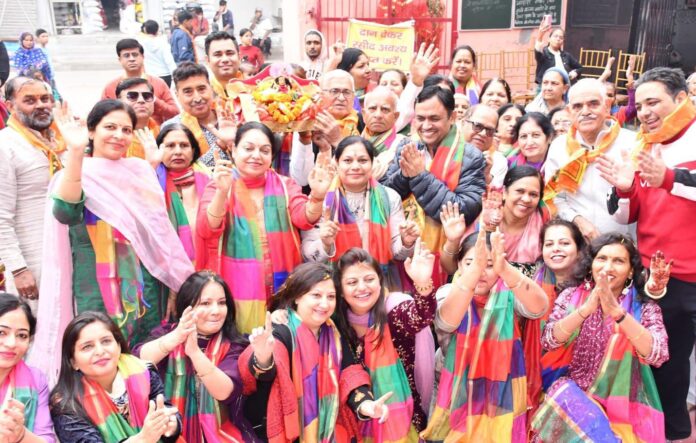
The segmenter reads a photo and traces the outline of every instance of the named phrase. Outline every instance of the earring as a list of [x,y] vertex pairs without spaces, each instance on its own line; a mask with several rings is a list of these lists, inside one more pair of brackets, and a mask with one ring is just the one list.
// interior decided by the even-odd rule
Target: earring
[[593,281],[591,276],[587,276],[584,280],[584,285],[583,285],[585,290],[590,290],[592,286]]
[[624,285],[624,289],[622,290],[622,294],[626,296],[629,292],[633,284],[633,280],[631,275],[626,281]]

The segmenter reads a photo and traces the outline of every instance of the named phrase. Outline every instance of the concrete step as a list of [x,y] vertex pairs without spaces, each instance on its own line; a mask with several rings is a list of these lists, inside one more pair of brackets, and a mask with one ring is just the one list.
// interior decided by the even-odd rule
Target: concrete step
[[105,31],[99,33],[83,35],[62,35],[56,36],[51,48],[52,61],[56,69],[66,71],[89,70],[112,70],[120,68],[115,49],[117,41],[130,36],[117,31]]

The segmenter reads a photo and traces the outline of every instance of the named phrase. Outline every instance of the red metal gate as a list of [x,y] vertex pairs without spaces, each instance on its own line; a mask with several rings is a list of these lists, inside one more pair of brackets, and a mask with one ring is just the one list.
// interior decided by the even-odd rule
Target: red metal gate
[[416,40],[416,48],[423,42],[435,44],[440,50],[441,57],[438,71],[443,71],[449,68],[451,51],[456,45],[458,34],[458,1],[442,0],[317,0],[316,20],[319,28],[325,36],[328,42],[332,44],[339,39],[345,43],[349,18],[385,24],[393,24],[409,20],[415,20]]

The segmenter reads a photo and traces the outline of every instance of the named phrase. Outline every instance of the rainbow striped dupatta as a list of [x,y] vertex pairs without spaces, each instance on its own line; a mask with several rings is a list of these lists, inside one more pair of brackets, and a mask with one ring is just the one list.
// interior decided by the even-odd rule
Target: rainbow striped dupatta
[[[282,286],[289,274],[301,261],[298,236],[292,224],[289,209],[289,196],[280,176],[273,170],[268,170],[265,177],[263,206],[264,226],[258,224],[257,211],[250,197],[247,186],[237,170],[233,168],[233,179],[229,197],[229,214],[221,245],[220,273],[228,283],[233,294],[237,310],[237,324],[241,333],[249,334],[253,328],[264,324],[268,297]],[[272,265],[272,287],[266,286],[264,255],[269,254]],[[265,235],[269,246],[268,251],[264,251],[261,235]]]
[[175,229],[187,255],[195,267],[195,252],[193,234],[183,201],[174,180],[192,173],[192,178],[196,194],[199,198],[203,194],[205,187],[211,178],[211,171],[204,165],[194,162],[192,167],[181,173],[175,173],[169,170],[161,163],[156,170],[159,182],[164,192],[167,210],[170,221]]
[[335,253],[330,261],[337,262],[346,251],[353,247],[359,247],[368,251],[377,261],[382,269],[390,290],[397,290],[401,287],[398,271],[392,260],[390,221],[390,206],[386,188],[378,183],[374,178],[370,178],[365,197],[364,232],[360,231],[355,216],[349,208],[344,191],[337,176],[325,198],[324,206],[330,210],[331,216],[340,226],[335,242]]
[[542,400],[542,368],[541,361],[542,357],[541,340],[542,334],[556,300],[556,278],[554,274],[546,265],[542,264],[536,274],[534,279],[542,288],[547,296],[550,307],[542,317],[535,319],[521,319],[522,329],[522,341],[525,359],[527,382],[527,400],[528,406],[533,412]]
[[500,279],[491,292],[480,316],[474,304],[479,304],[474,299],[449,345],[445,362],[441,374],[436,403],[427,427],[421,434],[421,438],[430,441],[458,442],[481,441],[508,442],[526,442],[526,380],[523,354],[519,331],[515,320],[513,293]]
[[[241,433],[229,420],[227,409],[223,407],[210,393],[205,386],[196,375],[191,363],[184,351],[185,344],[180,344],[169,354],[165,376],[165,397],[171,399],[172,404],[178,409],[183,419],[182,436],[187,443],[221,443],[225,442],[236,443],[243,443],[243,437]],[[225,358],[230,348],[230,343],[219,333],[210,340],[204,352],[207,358],[216,366]]]
[[318,341],[312,331],[302,323],[298,315],[292,310],[288,310],[289,316],[287,325],[292,335],[292,372],[291,376],[297,396],[301,431],[299,441],[303,443],[328,443],[334,441],[339,409],[339,385],[342,352],[340,334],[331,320],[321,326]]
[[148,411],[150,388],[150,374],[145,362],[129,354],[121,354],[118,364],[118,370],[125,383],[128,400],[129,415],[127,419],[122,416],[106,391],[96,382],[83,377],[82,380],[84,392],[82,404],[89,418],[96,425],[105,442],[119,442],[137,434],[142,427]]
[[38,390],[34,377],[29,367],[25,364],[23,360],[19,360],[8,374],[0,387],[0,394],[1,404],[5,407],[9,398],[13,398],[24,404],[25,408],[24,413],[24,425],[28,430],[33,432],[39,399]]
[[389,419],[381,425],[377,419],[361,422],[361,433],[365,443],[418,442],[417,432],[412,423],[413,409],[413,398],[405,370],[392,341],[389,325],[385,325],[380,335],[373,325],[370,317],[368,333],[364,336],[364,363],[370,376],[372,388],[375,398],[379,398],[389,392],[393,392],[392,396],[386,403],[389,409]]

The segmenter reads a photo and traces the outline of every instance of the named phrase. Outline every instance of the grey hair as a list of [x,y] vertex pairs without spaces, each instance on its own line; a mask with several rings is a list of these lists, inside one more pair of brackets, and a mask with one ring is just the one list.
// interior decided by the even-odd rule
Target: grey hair
[[351,74],[346,71],[338,69],[329,71],[321,76],[321,87],[326,88],[329,83],[333,80],[339,78],[349,79],[350,81],[352,90],[355,91],[355,83],[353,78]]
[[378,86],[373,90],[369,92],[365,95],[364,100],[365,106],[367,106],[367,102],[375,96],[379,94],[386,94],[389,100],[393,101],[394,111],[398,110],[397,109],[399,98],[392,90],[387,87],[383,86]]
[[9,80],[5,85],[5,98],[8,100],[14,100],[16,95],[25,85],[32,84],[42,84],[46,89],[49,94],[52,94],[52,90],[48,84],[40,80],[35,79],[31,77],[23,76],[18,76]]
[[658,67],[646,71],[636,82],[635,86],[636,90],[642,85],[649,82],[658,82],[663,84],[665,88],[672,97],[676,97],[681,91],[688,92],[687,84],[683,72],[679,69],[663,67]]
[[575,84],[571,86],[568,92],[568,96],[569,100],[575,94],[582,90],[590,90],[598,92],[603,100],[607,100],[607,88],[605,83],[595,78],[585,78],[578,80]]

